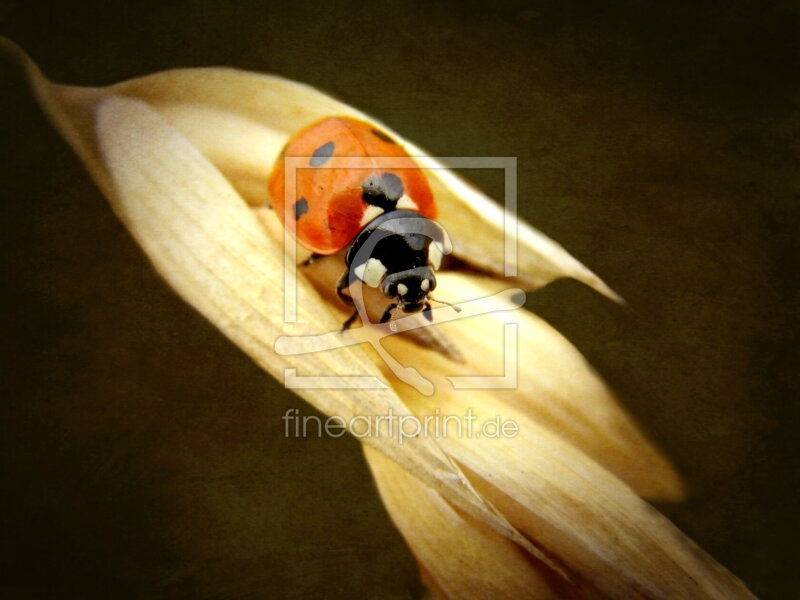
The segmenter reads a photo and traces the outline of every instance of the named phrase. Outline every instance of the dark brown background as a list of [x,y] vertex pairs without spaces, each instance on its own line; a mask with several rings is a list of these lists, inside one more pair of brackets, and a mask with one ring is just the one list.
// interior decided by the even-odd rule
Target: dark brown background
[[[694,492],[689,502],[660,509],[764,598],[791,598],[797,590],[797,395],[796,293],[798,213],[797,13],[781,3],[719,2],[709,4],[616,2],[591,8],[575,2],[360,3],[170,2],[0,3],[0,31],[22,44],[55,80],[78,84],[104,84],[170,67],[222,64],[285,75],[320,87],[377,116],[436,155],[518,156],[521,213],[603,276],[631,305],[621,310],[575,282],[559,282],[531,297],[528,305],[556,325],[585,352],[685,475]],[[160,282],[69,150],[32,104],[13,68],[3,65],[0,95],[3,321],[2,476],[2,598],[413,598],[420,592],[415,566],[384,513],[354,441],[282,438],[280,416],[290,407],[309,409],[266,376]],[[503,192],[498,174],[477,171],[468,174],[497,197]]]

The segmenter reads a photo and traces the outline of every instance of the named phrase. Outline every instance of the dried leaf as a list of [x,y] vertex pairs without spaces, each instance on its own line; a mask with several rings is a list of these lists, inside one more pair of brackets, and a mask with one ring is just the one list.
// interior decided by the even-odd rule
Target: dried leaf
[[[469,322],[453,321],[435,326],[464,354],[464,365],[458,365],[436,352],[426,351],[397,339],[387,340],[387,345],[400,360],[429,365],[430,372],[451,375],[502,374],[507,362],[515,362],[516,378],[513,387],[490,391],[499,411],[514,410],[525,415],[539,427],[544,427],[568,441],[618,476],[643,497],[674,501],[682,499],[685,493],[680,478],[668,461],[645,439],[618,401],[580,353],[560,334],[538,316],[523,310],[498,310],[489,314],[470,318]],[[442,273],[439,278],[438,294],[457,302],[485,296],[495,291],[496,285],[483,279],[456,273]],[[515,354],[506,354],[504,340],[507,325],[513,325],[517,328]],[[438,389],[453,389],[447,381],[441,381]]]
[[[400,141],[426,171],[441,212],[440,220],[453,238],[457,257],[491,273],[504,275],[506,222],[510,217],[494,202],[435,159],[375,119],[308,86],[278,77],[222,68],[203,68],[166,71],[113,86],[114,92],[143,99],[175,126],[216,165],[252,205],[265,203],[265,185],[269,170],[289,135],[319,119],[333,115],[347,115],[375,122]],[[572,257],[558,244],[521,220],[517,225],[518,264],[513,284],[535,289],[557,278],[571,277],[583,282],[616,301],[622,299],[588,269]],[[474,235],[476,225],[480,227],[481,235]]]
[[365,447],[364,452],[373,471],[384,504],[427,574],[430,585],[436,589],[438,597],[458,599],[468,598],[492,600],[530,598],[539,600],[564,599],[569,591],[556,574],[481,523],[457,511],[440,496],[396,464],[371,448]]
[[[380,382],[381,370],[358,344],[302,354],[275,352],[277,340],[336,330],[341,317],[306,276],[297,278],[299,320],[291,324],[283,320],[284,252],[277,220],[247,205],[263,206],[267,171],[290,133],[330,114],[365,115],[304,85],[277,78],[227,69],[172,70],[101,89],[51,85],[28,58],[7,41],[0,42],[23,66],[39,102],[80,157],[158,271],[178,293],[277,379],[284,379],[288,368],[299,374],[360,374],[375,378],[374,389],[295,389],[297,393],[322,411],[348,421],[355,416],[466,414],[469,409],[479,423],[501,416],[518,424],[518,436],[417,436],[401,438],[383,432],[365,437],[367,456],[390,511],[441,594],[458,598],[516,597],[750,598],[743,585],[698,548],[610,471],[644,494],[675,498],[681,494],[680,482],[671,467],[643,438],[617,402],[571,345],[535,316],[502,308],[484,317],[443,325],[447,337],[466,349],[463,365],[396,335],[386,341],[397,357],[423,357],[438,390],[433,399],[385,373],[396,389]],[[422,157],[444,216],[443,221],[464,258],[487,272],[501,274],[506,251],[504,224],[514,219],[430,158]],[[519,273],[512,280],[533,288],[564,275],[574,277],[615,299],[616,295],[556,243],[521,223],[517,235]],[[506,390],[456,390],[447,376],[486,376],[480,368],[501,367],[502,378],[510,375],[507,363],[491,365],[502,358],[499,334],[509,324],[520,329],[517,387]],[[492,293],[498,280],[443,275],[441,285],[454,299]],[[413,144],[403,142],[412,154],[422,154]]]
[[[435,406],[411,387],[398,388],[406,404],[423,422],[441,415],[460,418],[460,429],[451,421],[439,431],[438,442],[462,467],[479,492],[485,496],[555,564],[560,565],[576,594],[605,598],[753,598],[739,581],[700,549],[629,487],[561,435],[537,422],[543,408],[530,412],[526,405],[515,406],[494,389],[473,389],[465,395],[443,381],[449,376],[481,375],[498,372],[496,364],[483,352],[477,360],[441,371],[434,366],[430,371],[438,390]],[[480,425],[498,420],[515,423],[518,432],[515,436],[489,435]],[[483,318],[494,319],[494,327],[502,329],[506,319],[523,313],[498,312]],[[399,356],[414,351],[410,342],[393,337],[393,348]],[[465,285],[463,281],[449,286],[452,291]],[[520,338],[524,338],[525,324],[520,322]],[[607,442],[613,453],[618,451],[611,440]],[[432,352],[422,360],[437,360]],[[490,329],[478,326],[478,334]],[[602,451],[596,453],[599,461],[603,461]],[[521,349],[520,360],[526,361]]]

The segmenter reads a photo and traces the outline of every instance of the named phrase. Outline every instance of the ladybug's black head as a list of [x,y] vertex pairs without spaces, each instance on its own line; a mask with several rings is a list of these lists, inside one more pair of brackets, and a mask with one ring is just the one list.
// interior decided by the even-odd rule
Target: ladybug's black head
[[393,273],[387,273],[382,284],[382,291],[388,298],[393,299],[402,310],[407,313],[416,313],[423,309],[428,299],[428,294],[436,288],[436,280],[433,269],[429,266],[423,266]]
[[437,287],[434,271],[441,266],[443,255],[449,251],[450,245],[445,232],[440,225],[414,211],[401,209],[387,212],[371,220],[354,239],[345,257],[348,270],[340,283],[340,288],[357,280],[382,291],[384,295],[392,300],[380,319],[381,323],[389,321],[398,309],[406,313],[422,312],[427,319],[433,321],[430,301],[435,301],[428,295]]

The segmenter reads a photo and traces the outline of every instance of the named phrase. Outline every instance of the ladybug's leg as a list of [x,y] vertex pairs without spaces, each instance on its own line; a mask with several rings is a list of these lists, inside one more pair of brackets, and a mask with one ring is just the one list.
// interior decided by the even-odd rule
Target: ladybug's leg
[[343,324],[342,327],[341,332],[343,332],[349,329],[355,320],[358,315],[358,310],[354,310],[353,312]]
[[392,312],[396,309],[398,305],[393,303],[389,305],[383,314],[379,322],[382,324],[388,321],[392,317]]
[[305,267],[310,265],[316,261],[317,260],[324,257],[326,255],[316,253],[312,253],[306,260],[301,263],[301,266]]
[[426,319],[430,322],[432,322],[433,318],[431,310],[431,306],[430,302],[426,302],[423,309],[423,314]]
[[349,288],[349,270],[346,270],[340,278],[337,284],[336,292],[341,301],[347,305],[354,306],[354,302],[351,296],[343,292]]
[[[349,288],[349,270],[346,270],[340,278],[337,284],[336,292],[341,301],[346,304],[352,306],[356,306],[351,296],[343,292]],[[358,311],[356,308],[353,312],[343,324],[341,331],[343,332],[351,327],[352,324],[358,315]]]

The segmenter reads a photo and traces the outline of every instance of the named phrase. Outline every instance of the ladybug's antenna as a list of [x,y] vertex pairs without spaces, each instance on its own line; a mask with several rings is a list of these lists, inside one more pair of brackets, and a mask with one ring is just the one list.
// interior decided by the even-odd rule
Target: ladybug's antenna
[[457,312],[461,312],[462,308],[452,303],[436,299],[430,296],[428,296],[428,300],[447,305],[454,309]]

